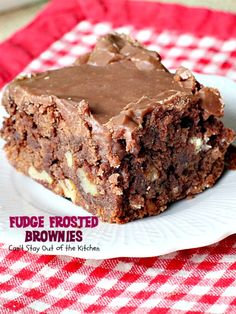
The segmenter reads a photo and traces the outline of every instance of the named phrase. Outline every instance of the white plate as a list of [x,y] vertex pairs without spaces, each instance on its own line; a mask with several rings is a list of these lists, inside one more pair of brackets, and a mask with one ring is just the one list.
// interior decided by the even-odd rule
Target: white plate
[[[210,189],[190,200],[184,200],[177,202],[161,215],[140,220],[123,225],[101,223],[94,229],[83,229],[83,242],[69,244],[75,247],[75,251],[66,251],[65,246],[61,252],[56,249],[61,243],[53,243],[53,248],[50,252],[46,249],[51,247],[51,243],[32,243],[32,247],[39,247],[38,253],[63,255],[69,255],[84,258],[100,259],[118,257],[141,257],[156,256],[183,249],[198,247],[208,245],[218,241],[236,232],[236,171],[227,171],[214,188]],[[26,250],[36,252],[24,242],[25,229],[9,229],[9,216],[29,215],[44,215],[46,220],[53,215],[68,215],[85,216],[89,214],[81,208],[58,196],[26,177],[17,173],[8,163],[1,149],[0,154],[0,230],[1,237],[0,241],[12,245],[11,249],[23,244]],[[225,113],[225,122],[227,126],[236,129],[236,83],[222,77],[197,74],[197,77],[201,83],[219,88],[226,104]],[[98,247],[100,251],[81,250],[81,245]]]

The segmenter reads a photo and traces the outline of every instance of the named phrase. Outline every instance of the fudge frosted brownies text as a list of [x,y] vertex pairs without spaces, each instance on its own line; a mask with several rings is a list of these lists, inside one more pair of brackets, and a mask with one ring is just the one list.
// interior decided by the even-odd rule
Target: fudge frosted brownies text
[[214,185],[224,169],[224,158],[227,148],[234,139],[234,132],[224,126],[220,119],[223,115],[223,102],[217,89],[201,86],[190,71],[181,67],[173,75],[162,65],[160,56],[156,52],[147,50],[137,42],[124,35],[110,34],[99,39],[93,51],[81,57],[72,66],[17,79],[8,85],[3,96],[3,104],[9,115],[5,120],[1,133],[6,142],[5,151],[10,162],[19,171],[39,182],[56,193],[67,198],[108,222],[115,223],[124,223],[140,218],[156,215],[165,210],[169,203],[194,195]]

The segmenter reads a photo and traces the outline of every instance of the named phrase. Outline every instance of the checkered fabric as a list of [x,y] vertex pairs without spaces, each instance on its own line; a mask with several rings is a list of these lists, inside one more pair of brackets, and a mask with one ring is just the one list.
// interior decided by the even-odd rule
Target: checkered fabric
[[[153,258],[124,258],[104,260],[87,260],[62,256],[40,256],[22,251],[10,252],[5,244],[0,247],[0,313],[63,313],[67,314],[78,313],[141,313],[196,313],[236,313],[236,236],[231,236],[221,242],[205,248],[192,249]],[[129,33],[150,48],[156,50],[162,55],[164,64],[169,68],[173,68],[183,65],[195,71],[225,75],[236,80],[236,38],[230,38],[223,40],[212,37],[197,37],[189,33],[180,33],[173,31],[164,31],[157,33],[151,28],[136,29],[131,25],[126,25],[114,30],[124,33]],[[24,72],[42,71],[54,67],[69,65],[79,56],[92,48],[98,36],[105,34],[113,29],[113,25],[108,22],[93,23],[84,20],[53,44],[36,59],[31,62]]]
[[31,72],[43,71],[55,67],[67,66],[74,62],[76,58],[92,49],[96,41],[97,37],[114,30],[120,33],[130,34],[150,49],[158,51],[162,57],[164,65],[168,68],[174,69],[181,65],[186,67],[194,71],[204,73],[224,75],[236,80],[236,38],[232,38],[223,41],[214,37],[207,36],[203,37],[195,37],[194,35],[186,33],[177,33],[173,31],[165,31],[157,33],[150,28],[142,29],[136,29],[131,25],[127,25],[114,29],[111,23],[105,22],[93,24],[86,20],[79,23],[73,30],[66,34],[59,40],[54,43],[27,67],[26,71]]
[[66,314],[87,313],[124,313],[142,314],[147,313],[187,313],[191,314],[204,313],[227,313],[236,314],[236,236],[232,236],[217,244],[204,248],[187,250],[158,257],[148,258],[125,258],[102,260],[87,260],[62,256],[37,256],[23,251],[9,252],[6,246],[2,246],[0,252],[0,288],[1,294],[0,299],[1,313],[11,313],[17,311],[21,313],[62,313]]

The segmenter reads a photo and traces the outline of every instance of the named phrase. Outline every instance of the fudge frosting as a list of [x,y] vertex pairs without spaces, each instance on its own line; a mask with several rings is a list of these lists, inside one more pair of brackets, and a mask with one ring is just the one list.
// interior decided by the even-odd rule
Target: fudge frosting
[[127,104],[132,102],[136,102],[144,96],[155,98],[159,95],[162,100],[181,91],[183,92],[188,89],[174,80],[174,75],[166,71],[157,69],[147,70],[139,70],[131,61],[122,61],[109,64],[102,66],[95,66],[88,64],[68,67],[35,75],[28,79],[16,80],[15,84],[11,84],[11,89],[15,88],[15,95],[18,99],[27,100],[35,96],[55,96],[61,99],[70,100],[77,102],[84,100],[89,104],[90,110],[94,117],[101,123],[105,123],[114,116],[120,113]]
[[[163,100],[179,92],[189,92],[193,85],[191,84],[182,84],[181,79],[179,79],[172,74],[162,65],[160,56],[156,52],[147,50],[137,42],[124,35],[109,34],[100,38],[92,52],[77,60],[73,66],[63,68],[34,75],[28,78],[18,79],[10,86],[11,91],[17,103],[30,102],[37,102],[37,97],[48,96],[53,96],[65,100],[71,100],[77,103],[84,99],[89,105],[90,111],[95,119],[100,123],[105,124],[113,117],[119,114],[128,103],[138,103],[141,98],[147,96],[154,99]],[[189,80],[194,81],[196,80],[188,77],[183,80]]]
[[[79,106],[84,106],[84,100],[88,105],[88,109],[97,122],[101,124],[109,124],[114,122],[127,124],[127,118],[132,110],[140,114],[139,109],[145,113],[145,103],[168,102],[174,96],[180,94],[185,94],[189,97],[199,89],[198,83],[190,71],[182,67],[177,70],[175,74],[170,73],[161,63],[161,59],[158,53],[146,49],[137,42],[124,35],[109,34],[99,39],[93,51],[78,59],[72,66],[46,72],[15,80],[9,87],[9,92],[19,106],[27,103],[52,102],[52,98],[57,98],[63,100],[64,106],[74,104],[75,113]],[[203,109],[206,111],[206,116],[213,113],[219,116],[223,115],[223,104],[218,101],[213,89],[203,89],[195,98],[201,99]],[[128,116],[125,114],[129,111]]]

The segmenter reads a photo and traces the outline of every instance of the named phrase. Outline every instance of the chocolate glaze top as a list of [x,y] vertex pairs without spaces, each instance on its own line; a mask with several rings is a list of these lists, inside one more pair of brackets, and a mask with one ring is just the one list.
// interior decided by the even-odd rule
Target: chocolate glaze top
[[191,98],[195,94],[195,99],[201,99],[201,104],[206,116],[213,114],[219,117],[223,115],[223,104],[218,100],[219,96],[215,90],[202,88],[190,71],[184,68],[179,68],[175,74],[170,73],[162,64],[158,53],[146,49],[138,43],[125,35],[109,34],[99,39],[93,51],[78,59],[73,66],[50,71],[15,80],[9,85],[5,96],[10,95],[18,106],[24,106],[28,103],[36,104],[51,102],[55,99],[63,100],[64,110],[73,117],[86,101],[88,107],[88,111],[96,122],[105,125],[112,129],[120,124],[130,129],[135,120],[140,120],[150,106],[160,103],[171,105],[172,96],[184,95]]
[[164,70],[154,69],[146,71],[140,70],[130,61],[123,61],[109,64],[102,66],[95,66],[88,64],[84,64],[80,66],[73,66],[47,72],[33,76],[29,79],[20,80],[15,82],[13,87],[20,93],[25,95],[29,99],[33,96],[55,96],[61,99],[68,99],[78,102],[84,99],[88,102],[92,115],[101,123],[106,123],[111,117],[118,115],[128,103],[136,102],[144,96],[155,98],[159,95],[164,99],[181,91],[188,90],[173,79],[173,75]]
[[73,66],[63,68],[34,75],[31,77],[14,81],[9,87],[11,90],[11,95],[15,95],[15,99],[17,103],[26,101],[35,103],[38,97],[53,96],[65,100],[71,100],[78,104],[81,100],[85,100],[89,104],[89,108],[94,118],[100,123],[105,124],[112,118],[120,114],[126,106],[131,103],[136,104],[136,110],[140,99],[144,97],[160,101],[164,101],[177,93],[182,92],[190,94],[194,84],[184,84],[173,74],[167,71],[160,61],[160,57],[156,52],[145,49],[138,43],[128,37],[114,34],[110,34],[99,38],[96,46],[93,51],[77,61]]

